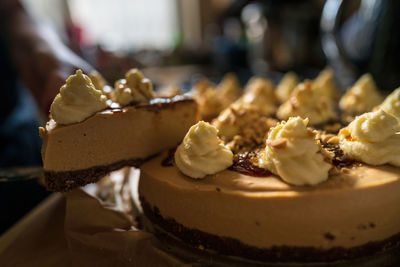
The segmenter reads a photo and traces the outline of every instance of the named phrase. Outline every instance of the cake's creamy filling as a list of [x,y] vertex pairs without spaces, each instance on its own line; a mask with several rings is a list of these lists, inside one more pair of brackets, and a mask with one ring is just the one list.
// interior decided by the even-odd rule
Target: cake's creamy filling
[[346,113],[356,115],[371,111],[375,106],[379,105],[382,101],[382,97],[379,92],[373,78],[370,74],[365,74],[344,94],[340,100],[339,105],[340,109]]
[[270,130],[266,143],[265,153],[259,159],[259,165],[270,170],[273,173],[280,176],[286,183],[297,185],[314,185],[322,182],[328,179],[329,171],[333,166],[326,160],[321,152],[322,148],[315,138],[315,134],[309,129],[307,129],[308,119],[304,120],[299,117],[292,117],[287,122],[283,121]]
[[201,121],[190,128],[181,145],[179,145],[175,153],[175,161],[178,168],[186,175],[193,178],[202,178],[209,174],[213,174],[223,170],[232,165],[233,160],[233,155],[231,151],[224,146],[218,136],[218,129],[207,122]]
[[114,101],[118,103],[123,106],[128,105],[132,103],[148,103],[154,96],[153,88],[152,83],[149,79],[145,78],[141,71],[137,69],[130,69],[125,75],[125,79],[118,80],[115,84],[114,97]]
[[97,90],[89,77],[83,74],[81,70],[77,70],[75,75],[71,75],[66,81],[66,83],[60,89],[60,91],[55,98],[50,109],[51,118],[59,124],[65,125],[80,122],[91,116],[97,112],[106,109],[108,106],[106,97],[101,90]]
[[290,96],[299,82],[299,80],[297,74],[293,72],[287,72],[281,80],[276,89],[276,95],[280,102],[285,102]]
[[281,105],[277,111],[277,116],[279,119],[286,120],[290,118],[290,117],[299,116],[303,118],[308,118],[311,125],[321,124],[336,118],[332,100],[325,95],[318,92],[315,88],[310,80],[306,80],[305,82],[298,85],[290,98],[285,102]]
[[396,129],[398,125],[397,119],[383,110],[380,109],[374,112],[370,112],[359,116],[346,127],[339,132],[340,141],[340,145],[345,154],[350,158],[369,164],[374,165],[391,164],[396,166],[400,166],[400,134]]

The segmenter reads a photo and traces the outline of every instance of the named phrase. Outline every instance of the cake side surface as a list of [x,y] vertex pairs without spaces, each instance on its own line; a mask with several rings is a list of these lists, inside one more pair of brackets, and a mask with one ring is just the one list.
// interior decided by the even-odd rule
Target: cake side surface
[[275,176],[253,177],[228,170],[207,177],[201,181],[193,180],[184,176],[174,167],[161,167],[164,154],[149,161],[142,166],[142,175],[139,186],[139,193],[152,208],[156,207],[164,219],[172,219],[188,229],[195,229],[213,235],[233,238],[249,246],[265,249],[277,246],[306,247],[314,247],[325,250],[340,247],[347,249],[364,245],[370,242],[379,242],[400,233],[400,197],[397,193],[400,189],[400,172],[395,168],[388,166],[373,167],[365,166],[349,168],[349,173],[331,176],[327,181],[316,186],[290,186]]
[[[339,246],[326,249],[310,246],[289,246],[285,245],[262,248],[248,245],[237,239],[229,237],[216,235],[201,231],[197,229],[189,228],[179,223],[173,218],[164,218],[159,209],[150,205],[143,196],[141,200],[144,215],[152,224],[150,227],[156,236],[169,244],[178,242],[179,246],[190,247],[194,250],[204,255],[215,254],[239,258],[254,260],[262,264],[269,263],[309,263],[318,264],[315,266],[323,266],[328,262],[336,262],[343,263],[348,260],[359,260],[365,258],[370,262],[372,260],[367,257],[378,256],[375,260],[380,261],[380,257],[391,263],[400,262],[398,255],[400,251],[400,233],[392,236],[383,240],[371,242],[358,246],[350,248],[339,247]],[[185,256],[188,253],[184,252]]]
[[[147,105],[131,106],[120,109],[110,109],[100,112],[80,123],[63,126],[54,126],[54,122],[48,124],[46,130],[41,130],[41,136],[43,140],[42,153],[45,177],[50,184],[58,184],[62,187],[71,188],[61,180],[75,180],[77,185],[83,185],[90,182],[94,182],[110,171],[127,165],[138,166],[140,162],[159,152],[177,145],[191,125],[197,121],[197,106],[193,100],[181,97],[175,100],[166,101],[159,103],[151,103]],[[56,187],[48,186],[52,191]]]

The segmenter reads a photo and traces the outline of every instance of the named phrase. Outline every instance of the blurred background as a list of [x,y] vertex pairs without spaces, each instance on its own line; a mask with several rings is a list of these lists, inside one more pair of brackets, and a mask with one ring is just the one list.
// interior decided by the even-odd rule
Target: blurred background
[[[61,58],[65,61],[76,58],[75,54],[82,58],[101,73],[111,86],[118,79],[122,78],[127,70],[134,67],[142,69],[157,87],[168,85],[178,85],[187,91],[202,74],[217,83],[226,72],[236,72],[243,86],[252,75],[261,75],[271,78],[276,84],[286,71],[296,71],[301,78],[313,78],[327,65],[333,68],[336,81],[343,91],[365,72],[371,73],[380,89],[387,93],[400,86],[400,30],[400,1],[390,0],[272,0],[256,1],[234,0],[77,0],[2,0],[0,4],[0,50],[1,62],[0,71],[2,102],[0,109],[0,167],[41,164],[40,153],[41,142],[37,133],[37,127],[44,124],[50,102],[39,102],[40,94],[34,88],[45,88],[52,71],[42,67],[53,60],[47,53],[65,52]],[[2,215],[0,222],[0,234],[48,194],[41,186],[35,186],[36,181],[0,183],[0,202]],[[10,29],[19,27],[19,20],[10,15],[16,10],[24,10],[32,20],[31,24],[45,25],[54,34],[47,41],[61,40],[60,49],[39,50],[40,58],[33,57],[29,52],[32,46],[26,35],[35,34],[33,29],[21,30],[15,36]],[[27,71],[23,68],[28,66],[38,72],[43,70],[44,76]],[[61,83],[73,69],[64,70]],[[51,99],[59,88],[53,86]],[[35,82],[30,83],[32,77],[37,78]]]
[[[314,77],[326,64],[334,68],[337,80],[343,89],[350,85],[363,73],[370,72],[375,78],[379,88],[390,91],[399,85],[400,70],[398,66],[400,42],[400,35],[396,27],[400,24],[400,20],[397,14],[400,9],[398,1],[382,0],[354,0],[346,1],[334,0],[280,1],[274,0],[260,1],[230,0],[149,0],[145,1],[133,0],[115,0],[111,2],[106,0],[23,0],[29,12],[38,19],[46,21],[54,27],[62,40],[91,63],[112,83],[123,75],[128,68],[135,67],[143,68],[188,65],[197,65],[199,71],[219,77],[225,72],[234,71],[244,80],[254,74],[280,77],[279,73],[293,70],[306,77]],[[171,77],[172,82],[187,80],[190,76],[184,74]],[[188,69],[189,73],[196,70]]]

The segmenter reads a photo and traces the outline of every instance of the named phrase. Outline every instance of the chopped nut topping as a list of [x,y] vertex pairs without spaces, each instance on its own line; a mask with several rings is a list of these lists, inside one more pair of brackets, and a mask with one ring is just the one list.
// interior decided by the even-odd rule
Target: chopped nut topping
[[344,167],[344,168],[341,169],[342,172],[346,174],[349,174],[350,173],[350,169]]
[[313,138],[317,136],[316,135],[319,133],[317,131],[309,127],[307,129],[307,134],[311,137]]
[[322,134],[319,139],[323,142],[329,142],[327,141],[334,137],[336,136],[332,134]]
[[268,147],[269,146],[276,149],[282,149],[286,148],[287,144],[287,140],[285,139],[277,139],[273,141],[268,143]]
[[337,135],[333,134],[329,134],[325,133],[325,131],[318,130],[314,130],[314,131],[316,138],[316,139],[320,140],[324,143],[338,144],[339,142],[339,137]]
[[[222,117],[221,116],[214,120],[213,123],[220,131],[221,138],[225,141],[230,149],[235,153],[247,151],[264,144],[268,132],[271,127],[275,126],[277,122],[275,119],[269,118],[263,115],[255,109],[247,108],[243,109],[243,108],[230,107]],[[229,132],[225,131],[226,127],[230,129],[235,129],[234,135],[228,137]]]
[[324,128],[325,131],[333,133],[337,133],[342,127],[343,126],[339,123],[336,123],[332,125],[326,125]]
[[339,171],[338,167],[334,166],[329,170],[329,175],[335,175],[340,173],[340,169]]
[[338,136],[335,136],[331,137],[328,141],[327,139],[327,143],[338,144],[340,140]]
[[327,150],[321,147],[320,148],[320,152],[324,158],[325,161],[329,163],[332,163],[332,161],[334,157],[335,156],[333,152]]

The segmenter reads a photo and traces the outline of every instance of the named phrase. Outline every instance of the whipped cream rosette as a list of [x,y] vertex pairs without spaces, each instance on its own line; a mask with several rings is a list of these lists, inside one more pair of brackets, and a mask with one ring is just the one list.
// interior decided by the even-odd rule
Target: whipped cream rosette
[[188,176],[196,179],[205,177],[207,175],[216,173],[225,169],[232,165],[233,154],[229,149],[224,146],[218,136],[218,131],[216,127],[204,121],[201,121],[192,126],[184,138],[182,143],[178,147],[175,153],[175,162],[180,171]]
[[149,79],[145,78],[143,74],[140,70],[136,69],[130,69],[125,75],[125,79],[120,79],[115,83],[114,98],[115,102],[116,102],[123,106],[129,105],[131,103],[148,103],[154,96],[153,88],[152,83]]
[[339,102],[339,106],[342,111],[347,114],[358,115],[372,110],[376,106],[382,102],[382,98],[374,81],[372,75],[368,74],[365,74],[358,79],[358,80],[341,98]]
[[380,108],[379,110],[367,113],[355,118],[347,127],[342,129],[339,133],[340,141],[340,147],[348,157],[368,164],[375,165],[389,164],[397,166],[400,166],[400,134],[396,129],[398,125],[397,119]]
[[265,153],[259,159],[258,165],[268,169],[273,173],[280,176],[286,183],[297,185],[314,185],[322,182],[328,179],[328,173],[332,166],[324,157],[321,152],[322,148],[315,138],[315,134],[309,129],[307,129],[308,119],[303,120],[301,117],[291,117],[287,122],[283,121],[270,130],[266,143]]
[[108,107],[107,101],[107,97],[101,90],[97,90],[88,76],[83,74],[81,70],[77,70],[75,74],[70,76],[66,81],[66,83],[60,88],[60,92],[56,96],[50,108],[51,117],[59,124],[65,125],[83,121],[97,112],[103,110]]
[[279,119],[286,120],[290,118],[290,117],[299,116],[304,118],[308,118],[311,125],[315,125],[325,123],[336,118],[336,115],[334,109],[334,105],[331,99],[327,96],[316,91],[311,80],[305,80],[304,82],[299,84],[293,92],[291,97],[278,108],[277,112],[277,116]]

